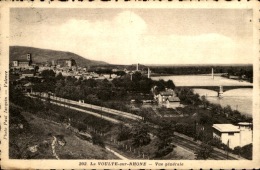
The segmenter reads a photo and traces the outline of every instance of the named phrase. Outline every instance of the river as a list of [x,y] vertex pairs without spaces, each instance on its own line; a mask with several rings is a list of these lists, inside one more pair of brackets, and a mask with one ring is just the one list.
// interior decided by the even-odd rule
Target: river
[[[211,90],[203,89],[194,89],[194,93],[196,93],[200,95],[201,96],[206,96],[207,100],[212,103],[219,104],[224,107],[228,105],[230,105],[233,110],[237,110],[244,114],[248,116],[252,116],[252,107],[253,109],[252,103],[253,89],[251,88],[242,88],[240,89],[235,89],[224,92],[223,97],[221,98],[217,97],[217,92]],[[209,75],[178,75],[176,76],[170,76],[152,77],[153,80],[157,80],[162,79],[166,81],[168,80],[172,80],[176,86],[217,86],[215,85],[220,86],[220,85],[225,86],[243,86],[252,85],[252,83],[246,82],[242,82],[221,77],[222,76],[215,76],[214,79]]]

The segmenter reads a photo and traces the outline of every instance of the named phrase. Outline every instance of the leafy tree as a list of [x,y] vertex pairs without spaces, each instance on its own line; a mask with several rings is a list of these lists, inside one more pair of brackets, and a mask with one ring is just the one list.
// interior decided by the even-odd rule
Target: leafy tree
[[98,145],[104,148],[105,146],[104,140],[103,140],[101,136],[93,132],[91,133],[92,139],[92,141],[94,145]]
[[61,80],[65,78],[63,77],[61,72],[60,71],[56,77],[56,80]]
[[172,80],[168,80],[165,85],[166,85],[167,88],[175,89],[175,85]]
[[135,82],[137,82],[141,80],[142,78],[142,74],[139,72],[135,72],[132,76],[132,80]]
[[44,78],[56,77],[55,76],[55,72],[52,70],[44,70],[41,72],[41,76]]
[[211,155],[213,151],[213,147],[205,143],[203,143],[200,145],[200,149],[195,153],[196,155],[196,159],[201,160],[199,159],[204,159],[204,160],[208,159]]
[[174,136],[174,125],[169,121],[164,120],[164,121],[161,122],[157,131],[157,136],[159,139],[159,145],[158,147],[159,149],[164,148],[170,145],[171,145],[173,134]]
[[143,146],[149,144],[151,140],[150,137],[148,128],[148,124],[140,121],[140,122],[135,123],[131,131],[133,137],[132,141],[132,145],[136,147]]
[[119,141],[123,141],[129,139],[131,136],[131,129],[122,124],[120,124],[118,128],[119,132],[117,136],[117,140]]
[[237,146],[239,147],[235,147],[233,152],[238,155],[240,155],[247,159],[252,160],[252,144],[248,144],[250,145],[246,145],[242,147]]
[[201,101],[203,105],[204,109],[205,109],[209,106],[209,102],[204,95],[201,97]]

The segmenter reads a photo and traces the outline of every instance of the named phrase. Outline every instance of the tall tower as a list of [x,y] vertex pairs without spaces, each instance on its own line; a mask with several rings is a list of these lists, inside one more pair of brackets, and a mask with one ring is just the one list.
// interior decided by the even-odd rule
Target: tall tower
[[151,72],[149,68],[148,69],[148,78],[150,78],[150,74]]
[[137,63],[136,70],[137,72],[139,69],[138,66],[139,68],[139,63]]
[[212,79],[214,79],[214,69],[212,67]]
[[27,55],[27,61],[29,62],[28,66],[31,66],[32,62],[32,57],[31,53],[27,53],[26,57]]
[[30,61],[32,60],[31,55],[30,53],[27,53],[27,60]]

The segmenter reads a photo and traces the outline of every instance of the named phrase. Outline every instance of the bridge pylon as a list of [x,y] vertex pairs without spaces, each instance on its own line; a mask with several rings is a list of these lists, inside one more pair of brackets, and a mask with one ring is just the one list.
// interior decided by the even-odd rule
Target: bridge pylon
[[219,86],[219,88],[218,97],[222,97],[223,93],[224,93],[223,88],[223,86]]

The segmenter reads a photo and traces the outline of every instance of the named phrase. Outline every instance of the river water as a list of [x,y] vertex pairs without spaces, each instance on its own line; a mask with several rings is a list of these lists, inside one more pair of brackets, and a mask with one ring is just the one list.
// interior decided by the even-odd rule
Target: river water
[[[230,105],[233,110],[237,110],[241,112],[243,114],[250,116],[252,115],[252,107],[253,109],[252,103],[253,89],[251,88],[243,88],[239,89],[235,89],[224,92],[223,97],[221,98],[217,97],[218,93],[214,91],[205,89],[194,89],[194,93],[196,93],[200,95],[201,96],[206,96],[207,100],[212,103],[219,104],[224,107],[225,106]],[[246,82],[242,82],[225,78],[219,76],[215,76],[214,79],[209,75],[180,75],[176,76],[170,76],[152,77],[153,80],[157,80],[162,79],[166,81],[168,80],[172,80],[176,86],[212,86],[218,86],[222,85],[225,89],[225,85],[228,86],[240,86],[252,85],[252,83]]]

